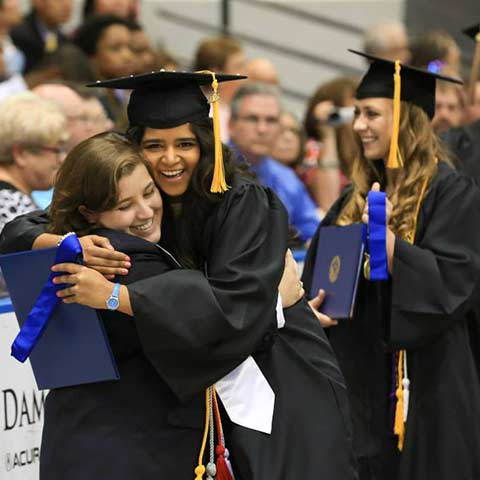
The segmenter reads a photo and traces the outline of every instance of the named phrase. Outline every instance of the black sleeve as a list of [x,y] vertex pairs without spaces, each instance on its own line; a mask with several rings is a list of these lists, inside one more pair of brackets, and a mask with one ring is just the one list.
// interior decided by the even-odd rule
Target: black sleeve
[[215,382],[238,365],[261,345],[263,339],[276,323],[276,304],[279,282],[283,271],[288,229],[285,209],[273,193],[259,186],[248,184],[229,192],[210,220],[206,242],[206,274],[193,270],[176,270],[131,284],[128,288],[137,327],[144,351],[152,363],[179,398],[184,400]]
[[392,296],[390,322],[390,343],[395,348],[417,348],[443,332],[456,321],[464,319],[467,311],[471,305],[472,297],[478,282],[480,267],[480,193],[473,181],[453,172],[449,176],[437,185],[430,194],[430,199],[426,198],[422,207],[419,222],[421,229],[421,237],[412,245],[398,238],[395,244],[392,283]]
[[38,236],[45,233],[49,220],[47,211],[42,210],[39,210],[17,217],[5,225],[0,236],[0,253],[4,254],[22,251],[31,250],[33,243]]

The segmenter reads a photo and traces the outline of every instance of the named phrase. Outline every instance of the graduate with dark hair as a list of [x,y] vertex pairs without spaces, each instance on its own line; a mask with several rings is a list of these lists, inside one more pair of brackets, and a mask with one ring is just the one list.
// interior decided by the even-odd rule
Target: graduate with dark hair
[[[152,166],[163,197],[164,211],[161,242],[185,267],[118,286],[97,274],[95,284],[84,285],[84,269],[76,265],[58,265],[54,269],[70,273],[57,278],[73,285],[60,293],[67,303],[77,302],[105,310],[108,297],[118,293],[117,310],[133,318],[140,338],[142,350],[152,366],[181,404],[181,408],[168,417],[168,424],[201,431],[205,421],[204,390],[215,383],[225,411],[220,407],[231,462],[237,480],[274,479],[314,479],[354,480],[357,476],[351,445],[350,423],[344,381],[322,328],[303,298],[285,311],[286,322],[282,329],[277,320],[278,285],[283,273],[288,232],[286,211],[273,192],[259,185],[235,162],[229,149],[221,144],[217,127],[216,82],[239,77],[206,73],[157,73],[102,82],[94,85],[115,88],[133,89],[128,109],[130,125],[129,134]],[[51,245],[59,236],[44,232],[43,218],[24,217],[5,232],[4,245],[12,244],[12,232],[23,230],[21,245],[27,248]],[[98,238],[85,240],[86,263],[108,274],[125,274],[125,255],[98,247]],[[249,361],[245,375],[237,375],[241,394],[222,395],[221,380]],[[182,473],[187,463],[193,473],[191,455],[179,448],[178,457],[167,467],[174,469],[176,462],[182,462]],[[213,83],[214,92],[210,98],[214,108],[213,128],[209,114],[210,106],[199,86]],[[265,381],[269,384],[268,402],[255,403],[260,384]],[[200,453],[197,478],[201,478],[204,456]],[[139,230],[151,231],[152,225],[146,221]],[[122,452],[129,467],[128,452]],[[89,251],[88,240],[95,244]]]
[[[441,76],[360,53],[372,61],[356,92],[354,127],[361,151],[353,166],[352,183],[328,213],[321,225],[346,225],[358,222],[369,223],[369,211],[365,200],[370,190],[383,190],[386,194],[386,248],[389,278],[382,282],[369,280],[369,261],[365,258],[364,273],[360,279],[353,318],[330,327],[328,335],[346,379],[353,416],[354,446],[359,464],[361,479],[403,480],[448,479],[476,479],[480,474],[480,389],[470,346],[467,320],[472,310],[472,295],[479,279],[480,267],[480,193],[474,183],[453,170],[431,127],[435,101],[435,80]],[[303,275],[306,291],[310,288],[317,251],[318,231],[309,250]]]

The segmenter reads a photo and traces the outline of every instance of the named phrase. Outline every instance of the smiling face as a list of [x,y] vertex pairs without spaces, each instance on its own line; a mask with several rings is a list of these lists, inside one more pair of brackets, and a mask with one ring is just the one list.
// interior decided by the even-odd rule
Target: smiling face
[[441,88],[437,87],[436,91],[435,114],[432,123],[434,129],[436,133],[444,132],[451,128],[458,127],[461,125],[463,117],[463,111],[461,95],[461,91],[454,86]]
[[277,98],[269,94],[252,94],[244,97],[241,101],[238,116],[230,119],[230,134],[232,139],[243,155],[254,164],[261,157],[271,154],[272,149],[280,130],[279,126],[280,106]]
[[184,194],[188,187],[194,170],[198,163],[200,158],[200,148],[198,140],[193,133],[189,124],[184,124],[180,126],[168,129],[156,129],[146,128],[141,144],[142,151],[145,157],[152,165],[155,171],[157,184],[163,192],[169,196],[179,196]]
[[104,227],[124,232],[144,239],[151,242],[156,243],[160,240],[161,233],[160,229],[163,209],[161,196],[152,178],[144,165],[138,164],[131,173],[123,176],[118,183],[118,201],[113,208],[103,212],[94,212],[84,213],[85,217],[92,223]]
[[393,103],[391,99],[383,98],[366,98],[368,99],[355,100],[355,115],[353,123],[353,129],[358,135],[362,145],[364,155],[368,160],[388,159],[392,129],[393,109]]
[[298,160],[301,148],[301,128],[298,122],[294,116],[287,112],[283,112],[280,117],[280,132],[274,145],[272,152],[272,157],[277,160],[287,165],[290,165]]
[[26,193],[30,194],[34,190],[47,190],[52,187],[57,173],[60,166],[65,157],[65,146],[61,143],[49,145],[14,146],[12,150],[12,155],[21,177],[21,184]]
[[108,79],[132,74],[135,66],[133,54],[130,45],[130,31],[126,26],[119,24],[113,24],[105,29],[98,41],[95,54],[92,58],[93,64],[102,78]]

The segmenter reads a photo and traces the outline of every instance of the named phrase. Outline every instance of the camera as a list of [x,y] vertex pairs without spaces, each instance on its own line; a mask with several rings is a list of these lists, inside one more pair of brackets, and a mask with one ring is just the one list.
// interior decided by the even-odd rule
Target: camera
[[354,107],[340,107],[336,108],[328,115],[326,123],[331,126],[337,127],[348,124],[352,122],[354,117]]

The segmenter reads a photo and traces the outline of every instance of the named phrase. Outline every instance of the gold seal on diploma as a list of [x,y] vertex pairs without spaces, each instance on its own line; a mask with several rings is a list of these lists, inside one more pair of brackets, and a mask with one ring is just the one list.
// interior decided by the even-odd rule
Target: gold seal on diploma
[[339,256],[338,255],[333,257],[330,264],[329,273],[329,280],[332,284],[336,282],[338,278],[340,272],[341,266],[341,261]]

